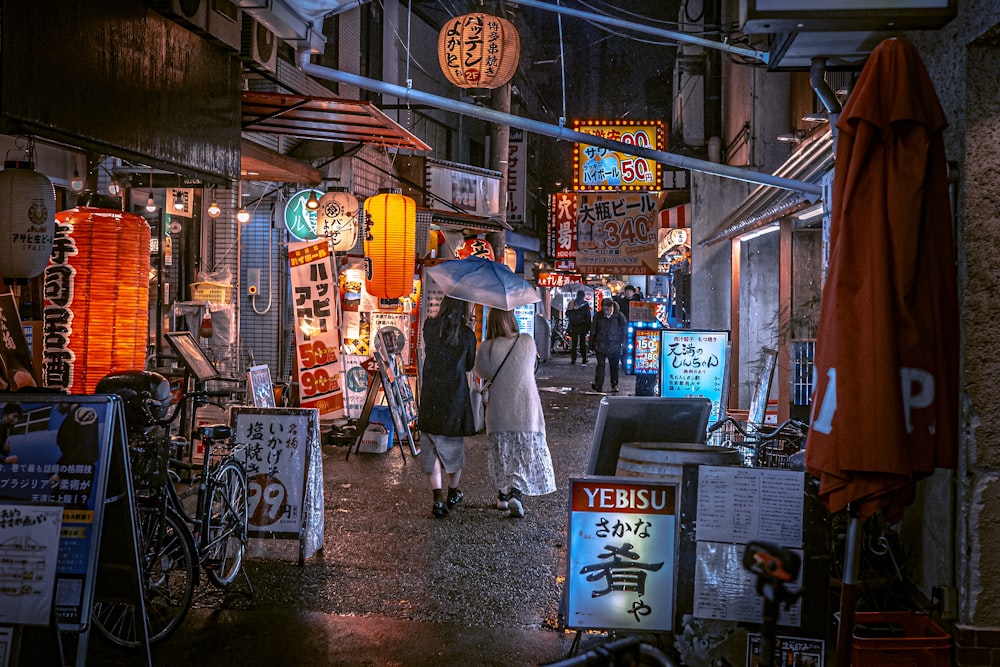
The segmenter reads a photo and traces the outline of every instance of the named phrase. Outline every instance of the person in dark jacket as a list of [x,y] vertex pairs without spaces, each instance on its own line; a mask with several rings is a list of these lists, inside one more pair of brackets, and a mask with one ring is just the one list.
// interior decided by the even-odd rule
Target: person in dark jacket
[[584,365],[587,363],[587,347],[586,342],[592,323],[591,310],[586,298],[584,290],[579,290],[574,301],[569,306],[566,311],[569,324],[567,330],[571,337],[571,364],[576,364],[578,348]]
[[610,366],[611,392],[619,392],[619,365],[626,339],[627,323],[626,319],[618,309],[618,305],[610,298],[605,298],[602,303],[601,312],[594,316],[590,336],[590,348],[595,352],[597,364],[594,381],[591,387],[596,391],[603,391],[606,360]]
[[[436,316],[428,319],[423,325],[424,356],[418,418],[418,426],[422,435],[422,450],[423,470],[427,473],[434,497],[431,513],[437,517],[446,516],[463,498],[459,483],[465,458],[464,437],[476,434],[467,373],[473,369],[476,352],[476,336],[467,325],[469,314],[469,303],[445,296]],[[448,488],[447,497],[443,490],[443,477],[447,478]]]

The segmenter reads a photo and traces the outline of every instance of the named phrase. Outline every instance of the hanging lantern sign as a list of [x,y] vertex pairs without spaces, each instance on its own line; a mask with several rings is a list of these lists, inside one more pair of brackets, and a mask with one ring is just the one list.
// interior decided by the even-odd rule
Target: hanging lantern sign
[[56,205],[54,187],[47,177],[35,171],[32,163],[24,161],[6,161],[4,170],[0,174],[0,278],[11,279],[31,279],[44,271],[52,250],[55,227],[54,217]]
[[462,88],[498,88],[511,80],[518,65],[520,54],[520,44],[518,32],[511,22],[506,19],[482,13],[471,13],[454,18],[447,22],[439,33],[438,44],[439,64],[447,79],[453,84]]
[[56,213],[54,249],[44,276],[44,310],[43,384],[48,387],[64,389],[74,394],[91,394],[102,377],[113,371],[143,368],[148,340],[150,229],[144,217],[115,210],[84,207]]
[[330,190],[320,198],[317,214],[316,232],[318,237],[329,239],[335,252],[347,252],[356,245],[358,236],[358,220],[359,204],[357,198],[345,190]]
[[412,292],[415,264],[416,207],[413,199],[402,194],[380,193],[365,200],[364,209],[367,222],[367,230],[364,245],[365,253],[367,288],[368,293],[379,298],[396,298],[407,296]]
[[477,237],[467,237],[459,247],[455,251],[456,256],[460,259],[464,259],[470,256],[475,256],[491,260],[495,259],[492,245],[485,239]]
[[306,189],[296,193],[289,198],[284,210],[284,222],[289,232],[297,239],[305,241],[317,240],[317,225],[318,209],[310,209],[307,205],[311,195],[317,198],[322,197],[324,193],[313,189]]

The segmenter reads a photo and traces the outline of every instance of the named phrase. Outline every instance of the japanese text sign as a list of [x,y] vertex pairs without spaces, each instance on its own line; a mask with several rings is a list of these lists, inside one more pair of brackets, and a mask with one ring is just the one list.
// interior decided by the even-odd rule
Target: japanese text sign
[[[588,144],[576,144],[574,156],[574,190],[660,190],[662,181],[661,165],[652,159],[639,157],[626,153]],[[596,120],[588,121],[578,120],[573,122],[575,131],[635,146],[657,150],[665,149],[663,124],[659,121],[608,121]]]
[[628,480],[618,477],[590,477],[570,480],[569,544],[567,581],[568,597],[567,627],[579,629],[596,629],[650,632],[670,632],[673,622],[676,537],[678,528],[677,485],[659,480]]
[[712,402],[712,420],[722,419],[722,396],[726,381],[727,359],[729,346],[728,331],[662,330],[661,335],[661,363],[660,396],[675,398],[709,398]]
[[551,196],[551,221],[554,239],[554,257],[561,259],[571,259],[575,257],[577,244],[576,215],[576,197],[571,193],[558,193]]
[[576,266],[580,273],[653,275],[657,273],[657,243],[658,223],[655,216],[659,198],[653,193],[618,193],[607,192],[596,194],[577,194],[576,217],[577,245]]
[[342,361],[340,357],[340,335],[337,305],[338,289],[333,272],[328,244],[324,241],[289,243],[289,256],[295,318],[295,339],[301,397],[300,406],[306,408],[317,408],[322,416],[339,417],[344,414],[344,398],[341,383]]

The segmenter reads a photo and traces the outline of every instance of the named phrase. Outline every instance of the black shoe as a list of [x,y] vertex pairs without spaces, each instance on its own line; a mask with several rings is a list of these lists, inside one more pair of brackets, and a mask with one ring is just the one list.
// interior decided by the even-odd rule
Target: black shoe
[[577,364],[576,363],[576,360],[574,359],[575,360],[571,360],[570,364],[573,365]]
[[612,393],[618,393],[619,391],[619,389],[617,385],[612,385],[611,390]]
[[443,502],[439,502],[435,501],[433,505],[432,510],[432,514],[436,517],[440,518],[448,515],[449,511],[447,504]]
[[464,499],[464,495],[460,489],[454,488],[456,489],[449,489],[447,501],[447,505],[448,511],[452,509]]
[[594,391],[600,392],[604,391],[595,383],[592,383],[591,386]]

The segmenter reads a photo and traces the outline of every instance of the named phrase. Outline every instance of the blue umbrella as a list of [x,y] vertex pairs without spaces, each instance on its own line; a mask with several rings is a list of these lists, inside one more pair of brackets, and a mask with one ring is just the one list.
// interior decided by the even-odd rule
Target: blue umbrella
[[471,256],[460,260],[450,260],[425,269],[425,273],[446,295],[454,298],[504,310],[511,310],[517,307],[542,300],[537,289],[523,278],[515,274],[504,264],[475,256]]

